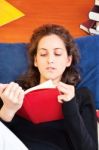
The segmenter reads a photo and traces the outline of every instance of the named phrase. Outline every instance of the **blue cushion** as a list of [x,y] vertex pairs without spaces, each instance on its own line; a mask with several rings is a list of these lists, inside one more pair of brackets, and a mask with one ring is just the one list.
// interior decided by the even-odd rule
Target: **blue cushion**
[[[93,93],[95,100],[96,108],[98,108],[99,109],[99,70],[99,58],[98,60],[99,54],[99,36],[97,35],[93,36],[87,36],[76,38],[75,40],[80,51],[81,57],[79,67],[80,65],[82,80],[77,86],[77,88],[82,87],[88,87]],[[26,49],[27,45],[26,43],[0,43],[0,82],[3,83],[8,83],[17,79],[18,76],[27,69],[28,64],[27,57],[27,53]]]
[[26,64],[28,64],[27,57],[26,44],[24,43],[0,43],[0,82],[5,83],[10,83],[8,82],[13,81],[17,79],[19,75],[20,74],[26,70],[28,65]]
[[88,87],[92,92],[94,96],[95,100],[96,108],[99,109],[99,36],[97,35],[93,36],[89,36],[81,37],[76,39],[76,42],[80,50],[81,59],[80,60],[80,64],[82,80],[77,86],[78,87]]

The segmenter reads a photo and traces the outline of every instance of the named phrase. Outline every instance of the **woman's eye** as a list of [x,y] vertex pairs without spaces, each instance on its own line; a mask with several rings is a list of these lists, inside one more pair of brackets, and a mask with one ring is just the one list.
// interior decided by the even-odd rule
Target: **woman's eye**
[[47,54],[46,53],[42,53],[42,54],[39,55],[41,56],[46,56]]
[[55,49],[54,54],[57,56],[61,56],[62,55],[62,51],[59,49]]
[[55,53],[56,56],[61,56],[61,53]]

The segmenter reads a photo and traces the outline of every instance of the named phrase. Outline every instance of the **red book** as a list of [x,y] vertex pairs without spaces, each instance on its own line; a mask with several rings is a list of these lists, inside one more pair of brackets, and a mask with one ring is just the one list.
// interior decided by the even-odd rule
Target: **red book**
[[96,26],[95,24],[94,26],[89,29],[90,34],[95,35],[99,35],[99,31],[97,31]]
[[[21,108],[21,109],[16,113],[20,116],[28,120],[33,122],[34,123],[39,123],[51,121],[63,119],[62,106],[62,104],[58,102],[57,96],[60,94],[57,88],[54,87],[54,88],[49,85],[49,88],[47,88],[47,86],[43,88],[40,88],[39,90],[39,86],[29,89],[28,92],[26,90],[26,94],[24,98],[24,102]],[[41,84],[40,87],[42,86]],[[45,82],[44,84],[46,84]]]
[[99,21],[99,6],[95,5],[94,6],[89,13],[89,19],[97,21]]
[[85,32],[89,33],[89,29],[95,25],[96,21],[92,20],[88,20],[86,21],[81,24],[80,25],[80,29],[84,30]]
[[96,110],[97,121],[99,122],[99,110]]

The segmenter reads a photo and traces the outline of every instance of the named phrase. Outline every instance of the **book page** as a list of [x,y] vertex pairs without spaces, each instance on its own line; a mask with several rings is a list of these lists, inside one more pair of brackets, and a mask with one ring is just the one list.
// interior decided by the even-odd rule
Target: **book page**
[[32,91],[35,90],[42,89],[51,88],[55,88],[57,87],[53,84],[52,80],[49,80],[45,82],[34,87],[30,88],[25,91],[25,94],[27,94],[27,93]]
[[17,136],[13,133],[0,121],[0,150],[28,150],[28,149],[21,141]]
[[99,6],[99,0],[95,0],[95,5]]

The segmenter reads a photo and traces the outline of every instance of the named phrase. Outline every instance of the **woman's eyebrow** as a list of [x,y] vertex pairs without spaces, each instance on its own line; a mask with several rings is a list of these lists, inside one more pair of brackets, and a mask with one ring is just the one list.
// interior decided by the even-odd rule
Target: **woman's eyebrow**
[[45,48],[40,48],[37,50],[48,50]]
[[[55,47],[57,48],[52,49],[54,50],[58,50],[57,49],[63,50],[63,48]],[[49,50],[45,48],[44,48],[40,48],[37,50]]]
[[56,51],[58,49],[63,50],[63,48],[55,48]]

